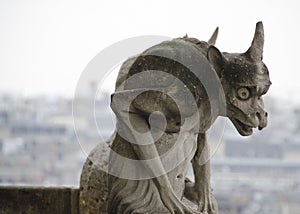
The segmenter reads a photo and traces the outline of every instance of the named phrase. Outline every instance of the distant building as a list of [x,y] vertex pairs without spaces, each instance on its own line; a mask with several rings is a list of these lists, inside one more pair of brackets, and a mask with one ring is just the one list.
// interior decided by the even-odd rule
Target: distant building
[[259,141],[249,142],[245,143],[240,140],[234,139],[230,140],[228,138],[225,142],[225,153],[226,157],[255,158],[282,158],[283,156],[283,150],[281,145],[277,144],[273,144],[265,141],[266,142]]

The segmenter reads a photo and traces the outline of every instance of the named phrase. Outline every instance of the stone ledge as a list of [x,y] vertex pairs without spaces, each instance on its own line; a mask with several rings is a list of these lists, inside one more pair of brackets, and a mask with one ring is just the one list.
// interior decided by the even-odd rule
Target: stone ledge
[[79,189],[75,188],[63,187],[50,187],[12,186],[0,186],[0,214],[40,214],[40,213],[47,214],[79,214],[78,207]]

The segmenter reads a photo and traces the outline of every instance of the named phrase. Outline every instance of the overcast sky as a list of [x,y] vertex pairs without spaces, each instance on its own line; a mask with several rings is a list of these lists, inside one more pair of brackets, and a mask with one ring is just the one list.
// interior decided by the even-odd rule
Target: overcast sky
[[255,0],[243,1],[239,0],[214,1],[210,0],[202,1],[198,0],[192,1],[141,0],[113,1],[71,1],[53,0],[49,1],[31,0],[16,0],[0,1],[0,92],[11,92],[18,93],[28,96],[42,94],[73,96],[77,82],[81,73],[90,60],[98,53],[106,47],[123,39],[144,35],[159,35],[171,37],[179,37],[187,34],[202,40],[207,40],[217,25],[220,29],[217,46],[221,51],[232,52],[243,52],[247,50],[253,37],[256,21],[263,21],[265,29],[265,37],[264,60],[268,67],[273,84],[270,93],[275,96],[286,95],[297,97],[300,91],[299,76],[300,24],[300,1],[294,0],[269,1]]

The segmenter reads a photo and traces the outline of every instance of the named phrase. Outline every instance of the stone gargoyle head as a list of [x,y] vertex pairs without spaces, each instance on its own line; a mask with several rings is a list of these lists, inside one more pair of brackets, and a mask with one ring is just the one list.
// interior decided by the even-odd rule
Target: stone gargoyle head
[[208,48],[207,57],[210,62],[216,71],[220,79],[226,96],[227,112],[227,116],[232,122],[240,134],[244,136],[252,135],[253,128],[263,129],[267,124],[267,118],[268,114],[264,109],[264,105],[262,97],[268,90],[271,84],[267,67],[262,61],[263,57],[264,33],[262,22],[258,22],[256,26],[255,34],[250,48],[244,53],[221,53],[216,47],[212,45]]

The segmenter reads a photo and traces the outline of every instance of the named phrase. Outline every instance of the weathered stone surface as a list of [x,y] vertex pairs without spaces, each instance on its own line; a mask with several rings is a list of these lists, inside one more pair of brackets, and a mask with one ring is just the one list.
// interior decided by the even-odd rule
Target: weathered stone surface
[[23,187],[11,186],[7,187],[3,186],[5,187],[0,187],[0,213],[3,214],[54,214],[78,214],[78,199],[79,193],[78,189],[73,188],[59,187]]
[[80,182],[80,195],[79,206],[80,214],[92,214],[107,213],[108,184],[108,174],[102,169],[107,169],[108,165],[108,158],[109,154],[108,147],[106,143],[100,143],[92,150],[87,159],[83,167]]
[[[185,37],[167,41],[149,48],[141,54],[125,62],[121,68],[116,85],[116,91],[112,96],[111,106],[117,117],[117,130],[110,142],[111,147],[115,154],[111,152],[109,162],[103,160],[107,151],[98,145],[91,153],[84,167],[81,181],[80,210],[84,213],[102,213],[107,208],[109,214],[122,213],[175,213],[186,214],[199,213],[182,201],[183,195],[199,206],[198,210],[205,214],[218,214],[217,204],[211,193],[209,151],[206,136],[207,131],[218,116],[225,116],[230,119],[240,134],[244,136],[251,135],[254,128],[263,129],[267,124],[267,114],[264,109],[262,96],[267,92],[271,84],[268,70],[262,59],[264,39],[263,25],[259,21],[256,26],[255,34],[250,48],[244,53],[222,53],[212,44],[193,38]],[[195,184],[185,178],[189,162],[192,162],[195,179]],[[124,174],[107,176],[97,165],[106,166],[110,169],[115,169]],[[170,150],[174,151],[176,156],[166,157],[164,164],[162,154]],[[179,163],[169,171],[164,167],[174,162]],[[163,113],[166,124],[162,126],[162,120],[156,112]],[[133,168],[126,170],[124,160],[128,161]],[[215,44],[217,31],[209,41]],[[144,177],[131,178],[131,174],[139,176],[152,175]],[[212,88],[213,94],[209,94],[207,88]],[[134,163],[144,163],[135,165],[129,160],[138,160]],[[176,80],[184,84],[183,88]],[[201,119],[196,119],[198,113]],[[134,101],[129,98],[135,96]],[[208,161],[202,162],[203,158]],[[155,136],[160,137],[154,140]]]

